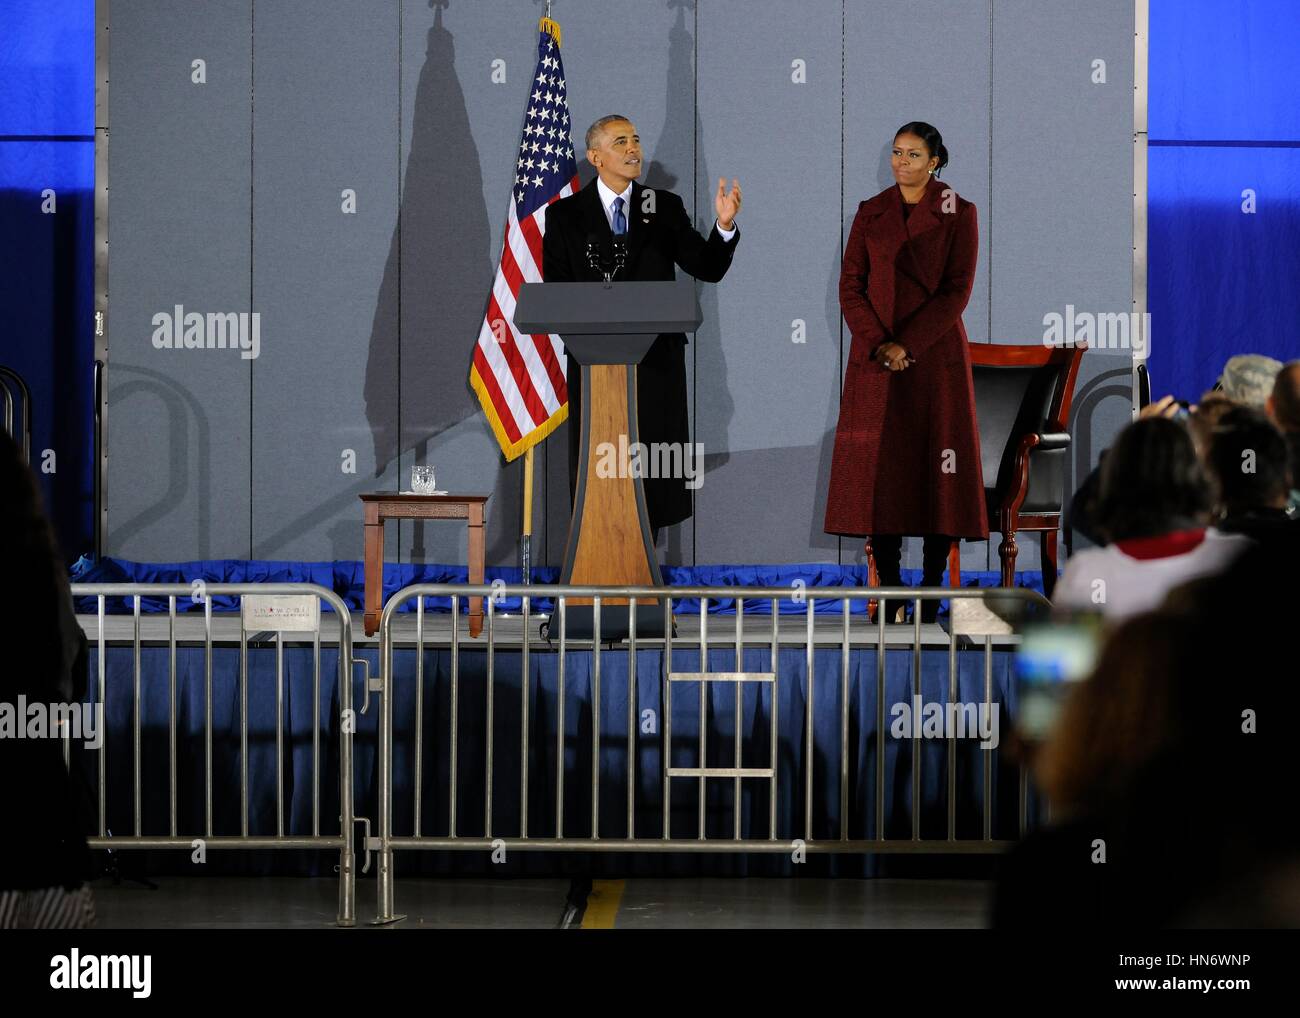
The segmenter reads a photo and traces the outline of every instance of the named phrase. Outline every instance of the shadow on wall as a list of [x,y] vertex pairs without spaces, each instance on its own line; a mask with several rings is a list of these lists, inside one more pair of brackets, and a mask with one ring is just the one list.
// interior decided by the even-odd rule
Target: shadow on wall
[[455,71],[453,38],[443,25],[442,10],[447,0],[438,0],[414,99],[411,144],[405,164],[398,215],[376,305],[364,386],[366,412],[374,443],[376,478],[397,460],[404,435],[418,435],[421,445],[477,413],[477,405],[468,384],[469,369],[492,278],[490,230],[478,152],[472,136],[464,95]]
[[[339,560],[358,560],[363,545],[359,495],[376,489],[375,479],[395,468],[398,487],[406,487],[398,459],[406,449],[422,464],[438,436],[480,413],[468,381],[473,350],[493,277],[492,248],[479,156],[471,131],[462,87],[455,73],[453,36],[442,23],[446,0],[438,0],[414,96],[410,148],[405,162],[398,214],[375,307],[364,384],[365,413],[374,444],[375,472],[311,506],[257,543],[259,554],[268,555],[306,529],[326,524],[331,554]],[[496,491],[491,505],[510,507],[509,495]],[[422,540],[415,551],[423,556]]]
[[843,326],[839,294],[839,284],[843,251],[856,211],[856,202],[846,196],[841,209],[841,219],[848,206],[853,209],[834,248],[828,269],[825,309],[829,335],[835,338],[837,355],[834,389],[828,393],[824,431],[819,450],[816,480],[816,499],[812,518],[809,522],[809,546],[814,547],[825,546],[828,554],[833,550],[837,564],[859,564],[864,557],[864,542],[827,534],[824,528],[831,467],[841,408],[844,372],[851,337],[847,328]]
[[[686,21],[688,11],[694,16],[695,0],[668,0],[666,7],[677,12],[668,36],[669,40],[664,129],[654,149],[656,157],[647,168],[646,186],[672,190],[698,159],[701,172],[708,179],[703,140],[704,134],[694,93],[696,40]],[[690,442],[700,441],[699,399],[701,378],[707,381],[706,393],[717,399],[715,411],[724,429],[731,416],[732,404],[726,381],[726,367],[720,344],[721,330],[715,284],[698,284],[697,289],[702,317],[700,329],[691,338],[686,352],[688,380],[693,399]],[[696,518],[666,529],[660,539],[667,544],[663,560],[669,564],[695,565]],[[696,194],[697,182],[691,178],[689,193],[681,195],[687,208],[692,209],[696,227],[707,236],[713,221],[712,202],[702,203]],[[725,453],[719,462],[708,456],[700,468],[706,471],[726,460]],[[680,173],[673,175],[664,164],[680,167]],[[693,492],[693,513],[700,508]]]
[[[892,170],[892,162],[893,138],[886,142],[882,143],[877,172],[877,183],[880,190],[884,190],[896,183]],[[873,196],[865,195],[860,200],[864,200]]]
[[[365,384],[366,410],[374,441],[376,477],[396,463],[400,482],[404,466],[432,463],[440,438],[460,423],[479,417],[480,409],[468,382],[474,347],[486,308],[501,238],[493,238],[484,196],[484,180],[462,88],[455,69],[454,38],[442,19],[449,0],[430,0],[435,12],[413,101],[410,150],[405,163],[399,210],[377,304]],[[499,468],[491,484],[487,556],[493,562],[511,560],[518,540],[521,464]],[[411,561],[426,561],[433,550],[442,548],[423,523],[402,524],[398,549],[409,547]],[[335,531],[335,547],[352,545]],[[399,461],[409,451],[410,462]]]
[[[647,188],[671,191],[680,195],[688,209],[694,208],[694,185],[685,193],[678,189],[684,174],[689,179],[688,169],[694,165],[695,144],[700,132],[694,94],[694,38],[686,21],[686,12],[693,12],[695,0],[668,0],[666,7],[678,13],[670,29],[664,126],[655,144],[642,143],[649,160],[640,181]],[[547,528],[544,554],[548,563],[557,565],[563,561],[571,504],[568,494],[567,453],[567,429],[578,424],[569,420],[546,441],[553,444],[555,463],[547,466],[548,486],[563,491],[563,496],[548,497],[547,503],[557,526]],[[667,564],[694,565],[693,519],[667,528],[660,534],[661,561]],[[584,188],[597,174],[586,158],[582,139],[587,125],[574,124],[574,134],[580,184]],[[698,287],[704,323],[717,323],[717,303],[712,284]],[[731,403],[723,374],[720,351],[714,350],[711,354],[719,360],[718,380],[729,420]],[[692,337],[687,349],[688,379],[696,377],[693,358],[697,358],[698,337]],[[620,112],[638,121],[640,110],[601,110],[605,113]],[[698,420],[692,415],[691,441],[698,441]],[[705,228],[712,228],[713,212],[710,198]],[[706,456],[706,470],[714,467],[714,461]],[[712,333],[719,336],[720,330],[715,326]]]
[[[710,429],[716,435],[727,436],[734,409],[722,340],[724,326],[720,319],[716,284],[705,284],[699,287],[702,318],[701,329],[706,341],[694,343],[695,413],[693,441],[697,441],[700,421],[701,389],[707,401]],[[676,7],[680,14],[670,34],[670,67],[669,104],[670,122],[674,114],[693,124],[698,172],[693,188],[695,194],[693,202],[695,225],[707,237],[715,222],[714,195],[715,180],[708,161],[705,129],[692,96],[684,94],[677,98],[679,109],[674,111],[672,86],[673,74],[690,76],[693,40],[685,25],[684,11],[696,9],[692,0],[669,0],[669,8]],[[706,453],[710,469],[720,468],[730,461],[730,453],[725,448]],[[698,190],[701,180],[706,185],[702,193]],[[694,105],[693,115],[688,117],[686,111]]]
[[[196,479],[197,489],[195,502],[197,541],[193,557],[206,560],[211,554],[211,445],[210,426],[203,407],[190,391],[162,372],[131,365],[117,364],[112,369],[119,379],[111,387],[111,402],[118,408],[137,395],[154,396],[161,402],[164,411],[159,416],[169,443],[166,461],[167,489],[158,500],[112,529],[110,553],[121,554],[132,539],[172,513],[184,501],[192,476]],[[189,457],[191,445],[189,433],[192,421],[195,432],[196,462],[191,466]],[[128,376],[129,380],[121,381],[121,376]]]
[[[1102,406],[1106,405],[1105,417],[1112,414],[1120,418],[1120,426],[1112,436],[1112,442],[1126,424],[1124,416],[1130,413],[1132,390],[1132,368],[1126,367],[1101,371],[1094,377],[1077,388],[1072,404],[1068,429],[1073,439],[1073,456],[1066,477],[1067,503],[1098,461],[1103,449],[1093,450],[1094,419]],[[1075,552],[1092,547],[1092,543],[1080,533],[1073,537]]]

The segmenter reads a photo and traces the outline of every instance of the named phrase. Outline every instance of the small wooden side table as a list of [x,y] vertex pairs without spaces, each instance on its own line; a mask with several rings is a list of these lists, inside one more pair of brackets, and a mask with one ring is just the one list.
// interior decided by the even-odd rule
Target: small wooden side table
[[[383,605],[384,523],[390,519],[465,519],[468,527],[468,578],[470,584],[483,584],[485,568],[485,504],[490,494],[447,494],[435,495],[407,494],[391,490],[360,494],[364,507],[364,556],[365,601],[364,632],[372,636],[379,628]],[[481,596],[469,600],[469,633],[472,638],[480,635],[483,617]]]

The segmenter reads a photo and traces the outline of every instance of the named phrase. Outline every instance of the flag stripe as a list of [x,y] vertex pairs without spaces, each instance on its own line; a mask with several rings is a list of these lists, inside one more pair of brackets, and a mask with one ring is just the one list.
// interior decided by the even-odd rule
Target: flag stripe
[[[548,378],[551,389],[558,397],[558,402],[564,402],[567,398],[565,377],[549,335],[539,333],[528,338]],[[513,323],[515,305],[513,294],[517,293],[520,283],[526,281],[516,262],[511,248],[508,244],[503,248],[502,263],[502,272],[509,289],[510,298],[508,305],[499,285],[494,287],[494,292],[503,311],[507,311],[510,327],[518,342],[523,343],[523,337]],[[545,388],[538,388],[545,398]],[[524,344],[523,349],[528,349],[528,345]]]
[[495,303],[495,307],[506,327],[507,341],[499,345],[507,346],[517,356],[527,372],[529,381],[533,391],[548,415],[558,409],[559,402],[556,397],[552,378],[532,338],[521,335],[513,323],[516,304],[514,296],[502,277],[498,277],[491,298]]
[[[531,418],[534,425],[543,423],[549,415],[532,382],[528,369],[515,342],[508,320],[502,315],[494,293],[489,302],[489,321],[502,321],[506,326],[507,338],[506,342],[497,342],[495,333],[490,334],[488,342],[503,358],[517,390],[520,404]],[[489,351],[488,356],[490,365],[497,366]]]
[[[496,376],[486,361],[481,347],[476,347],[474,358],[475,373],[487,391],[493,407],[498,407],[504,405],[504,397],[497,383]],[[498,420],[512,442],[518,442],[522,436],[512,413],[499,415]]]
[[535,264],[541,266],[543,254],[543,246],[542,233],[535,219],[531,216],[520,222],[520,229]]
[[523,395],[513,383],[513,377],[494,340],[490,339],[475,348],[475,363],[482,365],[483,372],[491,375],[492,388],[496,393],[493,403],[493,411],[500,418],[511,422],[512,429],[520,438],[534,427],[536,422],[524,403]]

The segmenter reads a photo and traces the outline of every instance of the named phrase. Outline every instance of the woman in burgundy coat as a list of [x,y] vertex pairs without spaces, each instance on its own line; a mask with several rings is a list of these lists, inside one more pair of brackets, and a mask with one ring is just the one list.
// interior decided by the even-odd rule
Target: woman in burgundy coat
[[[845,251],[839,287],[841,308],[852,337],[834,448],[825,524],[827,533],[870,537],[881,585],[899,586],[902,536],[925,535],[922,586],[939,586],[950,544],[955,538],[988,539],[988,530],[967,336],[961,318],[971,292],[977,261],[978,237],[976,207],[936,179],[948,160],[939,132],[929,124],[912,121],[896,133],[891,161],[896,184],[860,204]],[[923,602],[925,621],[933,621],[939,601]]]

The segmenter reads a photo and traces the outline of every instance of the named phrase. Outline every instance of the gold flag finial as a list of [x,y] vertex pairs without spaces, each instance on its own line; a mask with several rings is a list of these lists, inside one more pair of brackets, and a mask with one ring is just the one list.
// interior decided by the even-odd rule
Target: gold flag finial
[[561,30],[559,24],[549,17],[549,3],[547,13],[540,21],[539,28],[543,31],[549,32],[555,40],[557,46],[561,45]]

